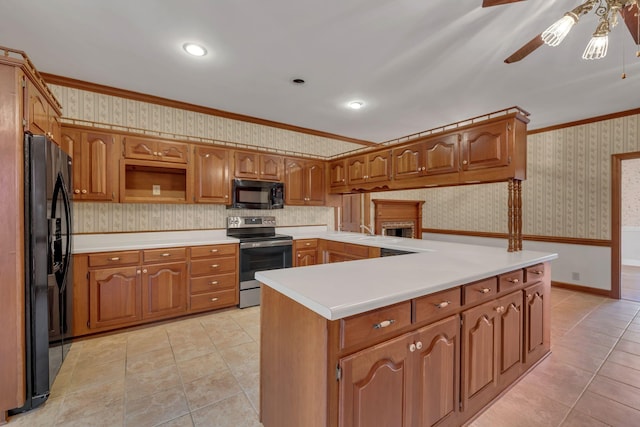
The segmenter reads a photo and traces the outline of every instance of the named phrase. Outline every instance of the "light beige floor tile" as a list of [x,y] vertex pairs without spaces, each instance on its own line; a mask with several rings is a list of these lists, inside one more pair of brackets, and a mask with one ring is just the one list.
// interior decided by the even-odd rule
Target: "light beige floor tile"
[[94,385],[104,383],[110,383],[116,381],[123,380],[125,375],[125,362],[123,358],[122,360],[101,364],[97,364],[93,366],[88,365],[82,368],[76,367],[73,372],[70,383],[65,393],[75,392]]
[[159,425],[159,427],[193,427],[193,422],[192,418],[190,414],[187,414],[175,419]]
[[244,394],[241,393],[224,400],[205,407],[192,412],[192,418],[196,427],[258,427],[261,425],[258,420],[258,416]]
[[173,420],[182,416],[187,415],[189,411],[185,395],[181,388],[172,388],[174,389],[165,390],[155,394],[135,399],[127,399],[125,414],[125,424],[127,427],[140,426],[153,426]]
[[129,334],[127,341],[127,355],[130,356],[162,349],[170,346],[168,335],[164,329],[155,329],[151,330],[144,330]]
[[243,392],[234,376],[227,370],[208,376],[197,379],[184,385],[185,392],[191,411],[204,407]]
[[236,376],[259,371],[259,344],[252,342],[220,350],[220,352],[233,373]]
[[74,393],[67,394],[61,407],[57,419],[58,423],[85,418],[106,410],[111,410],[115,411],[122,410],[124,399],[124,381],[120,379],[114,382],[106,382],[90,386]]
[[39,407],[28,412],[9,417],[9,422],[8,427],[50,427],[54,425],[64,399],[62,398],[50,398]]
[[124,425],[124,406],[122,403],[118,406],[113,406],[98,412],[93,413],[83,417],[60,420],[54,425],[62,427],[112,427]]
[[635,342],[626,340],[625,339],[621,339],[617,344],[615,347],[616,350],[625,352],[640,356],[640,343]]
[[580,399],[577,403],[574,409],[592,417],[604,423],[619,427],[637,427],[640,419],[640,412],[600,395],[587,391]]
[[127,375],[126,380],[125,389],[127,400],[134,399],[158,393],[158,392],[171,389],[178,389],[182,392],[182,382],[176,365],[170,365],[151,371],[142,372],[134,374]]
[[561,425],[563,427],[610,427],[610,425],[602,422],[578,411],[572,410],[571,412],[565,420]]
[[639,326],[637,331],[632,329],[632,327],[629,327],[622,337],[624,339],[638,343],[640,343],[640,326]]
[[160,368],[173,365],[176,363],[174,357],[171,347],[163,347],[165,348],[144,353],[129,355],[126,362],[126,371],[127,375],[153,371]]
[[203,377],[223,372],[229,372],[229,367],[217,351],[212,351],[214,352],[186,360],[182,360],[178,362],[178,367],[183,383],[187,383]]
[[[640,416],[640,387],[640,383],[634,386],[619,382],[603,376],[596,375],[588,388],[589,392],[595,393],[637,410],[638,410]],[[640,424],[640,417],[638,420]]]
[[640,356],[625,352],[614,349],[608,359],[609,361],[623,365],[632,368],[636,370],[640,370]]
[[549,357],[556,361],[561,362],[592,373],[596,372],[605,360],[606,354],[594,355],[586,351],[579,347],[569,347],[562,345],[562,343],[552,344],[552,353]]
[[599,375],[636,387],[640,387],[640,370],[633,369],[613,362],[611,360],[607,360],[598,372]]

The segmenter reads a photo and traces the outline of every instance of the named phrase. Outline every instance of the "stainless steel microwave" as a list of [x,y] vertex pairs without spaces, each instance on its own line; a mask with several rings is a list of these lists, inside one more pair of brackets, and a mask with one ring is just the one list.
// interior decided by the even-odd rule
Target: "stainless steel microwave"
[[232,187],[232,203],[228,208],[253,209],[282,209],[284,206],[284,184],[281,182],[275,182],[248,180],[234,179]]

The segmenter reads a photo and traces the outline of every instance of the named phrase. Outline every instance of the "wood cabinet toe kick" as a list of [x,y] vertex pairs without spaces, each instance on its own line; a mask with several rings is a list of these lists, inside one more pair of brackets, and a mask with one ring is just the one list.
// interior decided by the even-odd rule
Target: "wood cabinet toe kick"
[[503,391],[550,352],[550,265],[545,262],[470,283],[463,283],[446,290],[337,320],[329,320],[268,286],[263,286],[261,310],[261,370],[260,419],[265,427],[361,427],[373,425],[420,426],[426,425],[457,426],[469,422]]

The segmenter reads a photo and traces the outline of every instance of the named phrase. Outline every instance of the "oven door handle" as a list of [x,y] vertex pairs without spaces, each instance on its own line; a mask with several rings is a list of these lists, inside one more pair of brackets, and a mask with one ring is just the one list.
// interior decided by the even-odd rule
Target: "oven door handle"
[[240,243],[240,248],[243,249],[269,247],[288,246],[292,246],[292,240],[277,240],[275,241],[268,241],[252,242],[248,242]]

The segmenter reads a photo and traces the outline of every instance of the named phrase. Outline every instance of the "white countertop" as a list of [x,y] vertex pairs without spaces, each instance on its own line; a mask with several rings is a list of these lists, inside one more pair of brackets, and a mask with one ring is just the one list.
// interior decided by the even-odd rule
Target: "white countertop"
[[369,238],[357,233],[326,233],[320,238],[419,252],[412,254],[296,268],[256,272],[256,279],[328,319],[335,320],[364,312],[517,269],[557,258],[557,254],[533,251],[507,252],[506,248],[501,248],[444,242],[377,236]]

